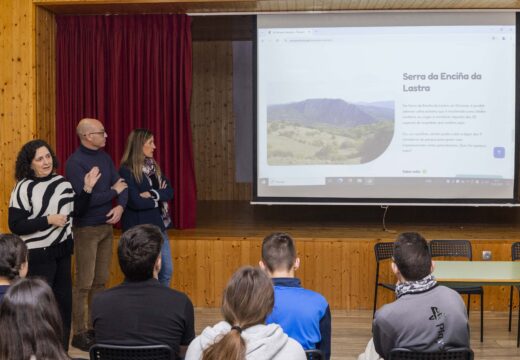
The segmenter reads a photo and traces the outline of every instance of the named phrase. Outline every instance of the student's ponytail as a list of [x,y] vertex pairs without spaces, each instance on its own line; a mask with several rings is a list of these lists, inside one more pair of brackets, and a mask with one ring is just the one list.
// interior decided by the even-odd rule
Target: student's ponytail
[[204,350],[202,360],[244,360],[246,352],[246,345],[244,340],[238,330],[233,329],[226,334],[217,342]]
[[230,331],[225,334],[213,344],[204,350],[202,360],[245,360],[246,354],[246,345],[245,341],[241,335],[244,330],[255,325],[264,324],[267,316],[272,311],[274,304],[274,293],[272,283],[266,274],[259,268],[247,267],[243,267],[234,273],[231,279],[224,290],[222,304],[222,313],[226,321],[232,326]]

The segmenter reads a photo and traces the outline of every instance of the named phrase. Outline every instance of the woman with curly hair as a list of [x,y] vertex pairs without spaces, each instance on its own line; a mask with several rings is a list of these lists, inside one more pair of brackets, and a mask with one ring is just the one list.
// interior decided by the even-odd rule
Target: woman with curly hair
[[135,225],[146,224],[152,224],[157,226],[161,229],[164,240],[161,251],[161,258],[162,266],[158,276],[159,283],[169,288],[173,270],[173,265],[168,236],[166,230],[171,224],[171,219],[168,208],[168,203],[173,197],[173,190],[169,181],[164,177],[159,166],[153,157],[156,148],[153,133],[145,129],[134,129],[129,135],[124,153],[121,161],[120,176],[125,179],[128,186],[129,197],[126,209],[122,216],[122,227],[124,232]]
[[42,279],[18,279],[9,287],[0,306],[0,359],[19,360],[70,360],[61,345],[62,333],[62,325],[59,312],[51,289]]
[[8,216],[9,226],[12,232],[20,236],[28,248],[29,276],[40,276],[46,280],[54,292],[63,320],[63,347],[68,350],[71,317],[72,295],[71,268],[71,255],[73,251],[72,217],[81,214],[86,211],[90,200],[90,194],[100,176],[99,169],[95,167],[85,176],[83,191],[79,194],[75,194],[71,184],[62,176],[55,173],[58,163],[53,149],[44,141],[39,139],[30,141],[24,145],[18,154],[16,162],[15,175],[17,182],[11,195]]
[[260,268],[244,267],[235,272],[224,290],[221,310],[224,320],[212,327],[208,327],[196,338],[192,341],[186,354],[185,360],[251,360],[255,359],[270,360],[306,360],[306,355],[300,344],[288,336],[278,324],[265,325],[266,318],[272,311],[274,304],[274,290],[270,279]]
[[12,234],[0,234],[0,302],[12,281],[19,277],[25,277],[28,271],[27,252],[28,252],[27,247],[23,241],[16,235]]

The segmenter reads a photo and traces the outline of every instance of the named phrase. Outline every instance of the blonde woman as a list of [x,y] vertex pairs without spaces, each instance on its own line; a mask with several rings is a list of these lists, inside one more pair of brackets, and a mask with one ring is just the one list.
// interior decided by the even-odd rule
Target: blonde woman
[[122,216],[122,227],[124,232],[135,225],[146,224],[152,224],[157,226],[161,229],[164,239],[161,254],[162,267],[159,276],[159,282],[165,286],[169,287],[173,271],[173,264],[170,249],[169,240],[166,229],[172,224],[167,202],[173,198],[173,190],[169,181],[163,175],[153,156],[156,148],[154,141],[154,136],[151,131],[144,129],[135,129],[129,135],[124,154],[121,161],[120,175],[124,178],[128,186],[129,197],[126,209]]

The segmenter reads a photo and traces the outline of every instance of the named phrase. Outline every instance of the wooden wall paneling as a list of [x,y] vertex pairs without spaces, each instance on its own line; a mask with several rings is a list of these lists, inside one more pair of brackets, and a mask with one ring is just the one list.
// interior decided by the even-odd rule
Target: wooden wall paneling
[[187,241],[174,238],[172,242],[170,243],[173,255],[174,266],[173,273],[173,277],[174,287],[186,293],[193,301],[195,298],[195,291],[197,284],[194,276],[196,271],[198,271],[196,264],[196,256],[195,241]]
[[224,263],[224,269],[220,275],[220,281],[223,285],[223,288],[217,289],[216,293],[218,297],[215,300],[215,305],[220,306],[222,294],[224,288],[228,282],[232,274],[240,267],[249,264],[242,262],[241,255],[242,251],[240,247],[248,245],[243,243],[239,239],[227,238],[222,238],[219,240],[224,242],[223,253]]
[[226,284],[233,272],[242,266],[247,265],[252,265],[254,264],[245,263],[241,257],[242,253],[242,246],[248,246],[250,242],[244,241],[241,239],[235,239],[231,238],[226,240],[225,245],[226,247],[224,251],[226,260],[225,265],[226,265],[225,270],[223,274]]
[[14,185],[14,162],[21,145],[34,137],[36,132],[34,109],[35,99],[34,72],[34,45],[35,41],[34,30],[34,9],[31,0],[5,0],[0,2],[0,120],[0,152],[1,156],[0,167],[0,232],[8,232],[7,213],[10,194]]
[[213,267],[213,260],[212,251],[214,242],[208,241],[196,241],[196,252],[197,256],[196,267],[197,271],[196,294],[203,307],[211,307],[215,306],[214,300],[214,277],[215,275]]
[[234,144],[235,130],[233,108],[233,91],[232,86],[233,64],[232,41],[194,41],[193,46],[193,89],[191,115],[196,176],[197,180],[198,200],[250,200],[250,184],[240,184],[235,181],[235,151]]
[[330,289],[330,302],[338,304],[341,304],[341,296],[345,284],[340,280],[342,279],[341,275],[343,267],[342,260],[342,251],[337,251],[342,248],[340,242],[336,241],[325,241],[323,251],[330,255],[321,261],[324,267],[328,267],[327,275],[325,278],[324,286],[329,287]]
[[[36,21],[35,27],[36,31],[36,109],[37,137],[46,140],[54,149],[56,145],[56,128],[55,124],[56,106],[56,75],[55,70],[56,55],[55,51],[56,29],[56,22],[52,13],[40,7],[36,7],[35,11]],[[60,159],[63,164],[65,159]]]
[[330,277],[331,274],[330,269],[328,266],[330,263],[330,252],[326,258],[319,255],[325,253],[324,244],[326,240],[320,241],[306,240],[314,243],[314,249],[313,253],[309,254],[311,259],[315,264],[315,268],[316,270],[314,274],[308,274],[314,277],[314,286],[311,288],[321,293],[328,293],[331,297],[332,293]]
[[210,123],[210,118],[208,108],[209,101],[205,100],[206,93],[210,93],[206,88],[207,84],[203,80],[209,78],[210,69],[204,66],[202,59],[204,55],[205,44],[198,42],[194,42],[192,47],[193,55],[193,81],[191,105],[191,117],[192,135],[195,164],[195,169],[197,184],[197,195],[198,199],[202,199],[206,194],[210,193],[209,188],[210,184],[206,181],[202,181],[203,165],[207,165],[206,155],[209,151],[209,137],[208,131],[210,127],[204,125]]
[[[340,304],[344,308],[371,308],[372,304],[368,299],[373,299],[373,287],[375,276],[375,258],[373,254],[373,246],[374,242],[369,242],[358,239],[353,239],[341,243],[343,256],[342,261],[344,276],[342,276],[344,287]],[[383,293],[378,295],[382,297]]]
[[263,238],[258,238],[256,239],[251,239],[249,240],[250,242],[249,246],[250,254],[249,253],[250,259],[250,263],[254,266],[259,266],[259,262],[261,259],[261,250]]
[[318,272],[317,265],[315,260],[316,248],[314,242],[301,241],[301,238],[296,244],[299,256],[302,263],[301,265],[301,269],[298,273],[298,275],[308,288],[313,289],[317,289],[316,276],[314,275]]
[[[484,250],[488,250],[492,251],[492,260],[497,261],[506,261],[511,260],[511,246],[512,242],[495,241],[486,241],[472,242],[473,258],[476,261],[481,260],[482,252]],[[503,309],[505,303],[509,301],[509,286],[497,287],[499,286],[486,286],[484,289],[484,309],[489,310],[494,310]],[[471,309],[480,309],[480,296],[472,296],[471,298],[472,302]]]
[[[119,284],[124,280],[124,276],[119,265],[117,253],[117,249],[120,237],[121,234],[119,232],[114,235],[112,250],[112,258],[110,266],[110,277],[106,287],[111,287],[115,286]],[[73,274],[74,272],[74,265],[73,263]],[[75,261],[75,256],[73,258]]]
[[[296,273],[305,287],[322,293],[327,299],[332,309],[361,310],[372,310],[375,273],[375,258],[373,252],[373,245],[379,241],[389,241],[390,239],[376,239],[370,240],[360,237],[340,239],[322,239],[301,237],[297,241],[298,256],[301,260],[301,267]],[[246,265],[257,266],[260,255],[262,237],[206,237],[197,239],[187,236],[178,235],[174,237],[170,234],[171,245],[174,262],[174,272],[173,287],[188,294],[196,307],[220,307],[222,292],[232,274],[239,268]],[[509,298],[509,287],[501,287],[485,286],[485,311],[504,311],[508,308]],[[471,240],[476,254],[484,250],[492,250],[494,260],[510,260],[511,241]],[[114,286],[124,279],[117,263],[117,237],[114,237],[114,249],[109,286]],[[381,263],[380,274],[380,281],[393,283],[396,279],[390,268],[390,261]],[[377,309],[387,303],[394,301],[395,295],[390,291],[379,288]],[[478,296],[472,296],[471,310],[478,310],[480,305]],[[519,303],[516,296],[513,302],[516,310]]]
[[[234,123],[232,108],[232,99],[229,95],[232,91],[232,78],[233,74],[232,63],[228,60],[232,58],[232,45],[230,41],[228,46],[219,48],[218,65],[216,80],[214,84],[217,94],[217,101],[216,103],[219,108],[219,122],[215,122],[215,126],[216,134],[221,151],[214,152],[215,164],[215,171],[220,175],[217,180],[215,197],[223,200],[232,195],[232,188],[229,187],[230,177],[232,181],[234,174],[234,160],[229,161],[231,152],[233,149],[229,142],[229,128],[233,129]],[[230,139],[234,139],[233,135]]]
[[344,244],[342,244],[340,252],[341,252],[341,273],[336,277],[343,284],[342,291],[340,295],[339,303],[342,308],[347,308],[351,307],[352,297],[347,295],[348,293],[352,292],[351,290],[353,287],[351,278],[356,275],[350,270],[349,265],[353,263],[351,259],[351,253],[353,249],[353,245],[351,242],[347,242]]
[[210,144],[216,145],[212,148],[211,159],[211,166],[213,178],[211,182],[212,199],[222,200],[224,196],[224,192],[223,187],[227,169],[224,155],[227,150],[225,142],[225,134],[223,130],[225,127],[225,123],[228,119],[226,117],[224,104],[225,98],[223,95],[223,89],[227,88],[225,81],[232,78],[227,74],[231,73],[231,69],[225,59],[226,53],[229,53],[230,47],[226,45],[222,46],[214,47],[217,55],[214,60],[214,67],[212,73],[213,77],[211,83],[214,94],[214,100],[211,104],[210,108],[213,115],[211,118],[211,131],[212,137],[208,139]]
[[[252,252],[252,244],[250,240],[248,239],[242,239],[242,241],[240,241],[240,257],[242,264],[254,266],[258,266],[255,256],[254,258],[251,256]],[[244,265],[239,265],[242,266]]]
[[221,299],[223,290],[226,285],[228,280],[225,276],[225,270],[227,265],[225,262],[224,255],[226,250],[222,241],[218,241],[214,243],[213,255],[214,259],[213,260],[214,282],[211,286],[214,286],[215,302],[214,307],[219,307],[221,303]]
[[7,217],[8,197],[13,184],[13,179],[8,180],[6,177],[6,160],[4,160],[4,155],[8,150],[8,139],[12,138],[10,122],[13,120],[8,118],[10,118],[10,104],[9,93],[11,90],[10,80],[11,76],[9,55],[12,51],[10,47],[12,28],[10,21],[12,14],[12,4],[5,2],[0,2],[0,36],[0,53],[3,54],[0,58],[0,149],[2,156],[2,161],[0,161],[0,231],[7,231]]

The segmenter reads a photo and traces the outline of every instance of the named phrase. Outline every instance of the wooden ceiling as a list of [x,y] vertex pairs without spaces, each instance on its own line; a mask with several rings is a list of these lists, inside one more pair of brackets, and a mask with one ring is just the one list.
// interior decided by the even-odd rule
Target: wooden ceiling
[[212,0],[85,0],[33,0],[34,4],[41,6],[54,13],[61,14],[124,14],[147,13],[249,13],[272,12],[317,11],[353,11],[386,10],[394,11],[405,10],[439,10],[470,9],[474,10],[487,9],[520,9],[520,0]]

